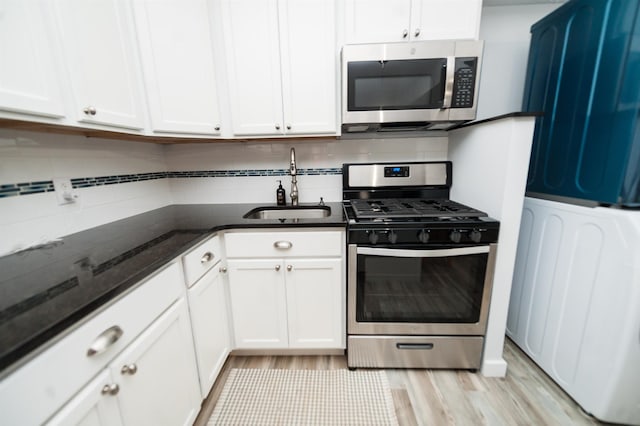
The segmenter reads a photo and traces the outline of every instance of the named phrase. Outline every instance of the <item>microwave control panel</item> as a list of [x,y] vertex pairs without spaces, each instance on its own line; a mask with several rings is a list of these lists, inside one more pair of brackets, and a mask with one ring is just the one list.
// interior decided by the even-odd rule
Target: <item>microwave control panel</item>
[[457,57],[455,61],[455,66],[454,81],[451,108],[472,108],[474,104],[474,98],[476,78],[477,62],[477,57]]

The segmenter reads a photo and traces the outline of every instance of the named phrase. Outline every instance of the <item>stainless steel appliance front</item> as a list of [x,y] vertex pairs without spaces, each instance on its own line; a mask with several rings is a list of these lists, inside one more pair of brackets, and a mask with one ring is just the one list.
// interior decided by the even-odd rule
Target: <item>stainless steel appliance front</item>
[[365,247],[352,244],[348,245],[348,367],[476,368],[480,366],[483,337],[486,329],[494,271],[497,243],[465,247],[446,248],[428,247],[406,249],[391,247]]
[[[342,50],[342,86],[343,108],[342,119],[344,132],[372,131],[407,130],[411,125],[426,129],[446,129],[458,123],[475,119],[477,104],[478,84],[482,59],[483,42],[471,40],[441,40],[404,43],[345,45]],[[396,126],[380,126],[391,123]]]

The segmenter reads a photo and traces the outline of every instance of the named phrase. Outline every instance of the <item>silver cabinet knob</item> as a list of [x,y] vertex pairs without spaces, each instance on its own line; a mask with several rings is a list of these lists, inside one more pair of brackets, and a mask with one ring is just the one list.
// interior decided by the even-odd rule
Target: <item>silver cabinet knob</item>
[[291,130],[292,126],[289,124],[287,124],[286,127],[287,130]]
[[133,363],[132,364],[126,365],[124,365],[121,369],[121,374],[125,375],[126,374],[132,375],[136,374],[137,370],[137,365]]
[[293,269],[292,265],[288,265],[287,267],[287,271],[291,271]]
[[227,268],[225,267],[220,267],[219,270],[219,272],[224,273],[228,272],[227,271]]
[[280,265],[276,265],[275,268],[276,271],[278,271],[282,268],[281,267]]
[[276,124],[275,127],[276,130],[280,130],[280,125],[278,124]]
[[117,395],[119,391],[119,385],[114,383],[115,384],[108,384],[103,387],[101,391],[102,395]]
[[220,130],[220,126],[215,126],[214,129],[215,131],[219,131]]
[[408,30],[404,29],[406,30],[403,30],[402,38],[403,36],[403,38],[407,38],[408,34]]
[[206,263],[210,261],[215,257],[213,253],[209,252],[206,252],[202,257],[200,261],[201,261],[202,264]]
[[93,106],[88,106],[83,109],[84,114],[87,115],[95,116],[97,112],[96,108]]
[[415,32],[414,33],[414,37],[418,37],[419,36],[421,31],[420,28],[416,28]]
[[107,350],[111,346],[118,341],[118,340],[123,334],[123,330],[119,326],[115,325],[105,330],[96,338],[87,351],[87,356],[91,357],[101,353]]

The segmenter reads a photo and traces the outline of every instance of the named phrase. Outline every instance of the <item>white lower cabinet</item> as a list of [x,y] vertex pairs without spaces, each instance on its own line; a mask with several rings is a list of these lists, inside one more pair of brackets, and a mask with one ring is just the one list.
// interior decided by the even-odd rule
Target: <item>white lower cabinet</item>
[[249,348],[288,348],[286,292],[284,282],[282,260],[264,259],[251,260],[228,260],[228,266],[230,295],[236,348],[242,349]]
[[223,276],[218,267],[214,267],[195,284],[188,292],[192,328],[200,381],[201,395],[203,399],[207,396],[215,381],[231,349],[225,288]]
[[[329,231],[313,231],[309,232],[292,231],[268,233],[235,233],[226,235],[229,288],[235,346],[239,349],[340,349],[345,347],[345,322],[343,258],[343,232]],[[233,258],[250,255],[252,258]],[[262,253],[265,258],[254,258]],[[277,251],[280,257],[272,257]]]
[[66,425],[89,426],[117,426],[122,425],[121,415],[117,399],[105,396],[106,392],[118,388],[107,388],[113,381],[109,370],[104,370],[78,393],[48,424],[49,426]]
[[184,299],[180,299],[166,311],[120,354],[92,381],[79,392],[48,424],[55,425],[109,425],[116,424],[133,425],[151,424],[188,425],[193,423],[200,407],[200,394],[198,386],[198,379],[190,333],[189,313]]
[[342,319],[344,316],[342,282],[342,259],[297,259],[286,261],[286,283],[289,348],[341,348],[344,331]]

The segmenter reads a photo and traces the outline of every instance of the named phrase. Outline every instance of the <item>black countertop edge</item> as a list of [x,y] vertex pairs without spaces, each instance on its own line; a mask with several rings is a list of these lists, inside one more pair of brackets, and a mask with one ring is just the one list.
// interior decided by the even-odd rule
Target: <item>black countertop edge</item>
[[467,122],[448,130],[454,130],[473,126],[489,122],[501,120],[506,118],[525,117],[537,117],[545,115],[543,112],[513,112],[475,121]]
[[[34,248],[0,257],[0,295],[9,296],[16,301],[0,305],[0,380],[14,372],[95,315],[129,293],[149,277],[217,232],[239,229],[316,228],[338,227],[343,229],[347,224],[342,202],[326,202],[331,211],[329,217],[314,219],[244,219],[244,214],[258,207],[282,208],[268,203],[172,205],[153,210],[63,237],[57,243]],[[96,288],[89,294],[77,294],[88,288]],[[50,282],[41,283],[44,276]],[[73,306],[69,305],[68,299],[73,299]],[[51,311],[56,312],[56,317],[51,317]],[[314,206],[301,202],[301,206]],[[48,311],[45,316],[40,311]]]

